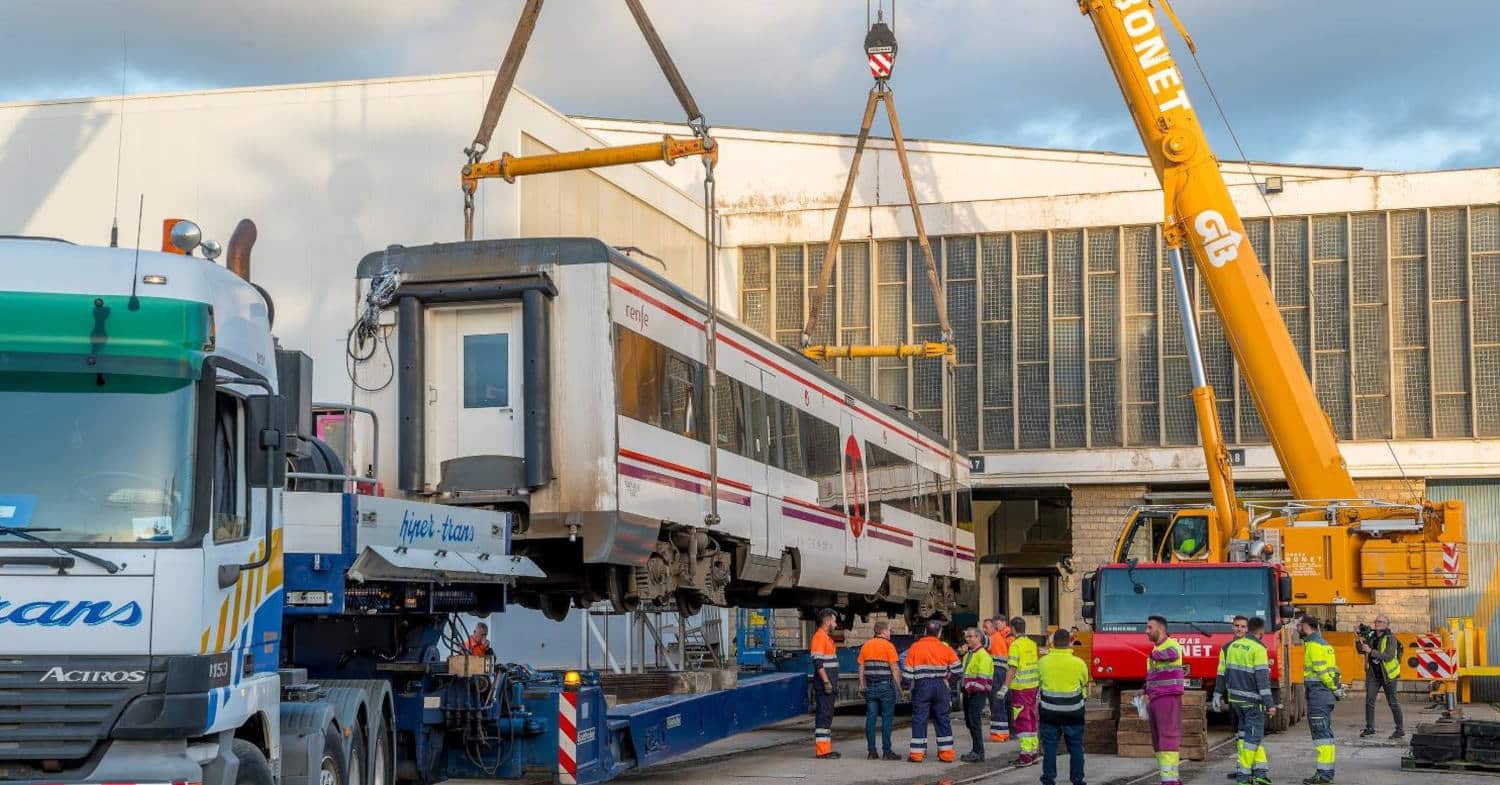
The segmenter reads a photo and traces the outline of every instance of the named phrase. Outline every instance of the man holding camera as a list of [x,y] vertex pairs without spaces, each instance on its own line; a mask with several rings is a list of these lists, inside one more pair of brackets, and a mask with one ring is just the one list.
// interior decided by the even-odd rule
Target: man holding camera
[[1359,626],[1355,644],[1357,649],[1364,658],[1366,671],[1365,726],[1360,734],[1361,738],[1376,734],[1374,722],[1376,704],[1381,692],[1385,693],[1396,728],[1389,738],[1395,741],[1404,737],[1402,710],[1399,705],[1397,693],[1400,671],[1400,644],[1389,630],[1389,620],[1384,614],[1376,615],[1373,629],[1364,625]]

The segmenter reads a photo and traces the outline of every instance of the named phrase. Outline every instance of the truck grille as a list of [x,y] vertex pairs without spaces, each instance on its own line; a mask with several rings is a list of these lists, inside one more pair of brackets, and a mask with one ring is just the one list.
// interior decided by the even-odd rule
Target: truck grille
[[99,741],[104,740],[126,704],[165,676],[151,671],[149,657],[98,657],[39,655],[23,657],[0,657],[0,761],[75,760],[87,757]]

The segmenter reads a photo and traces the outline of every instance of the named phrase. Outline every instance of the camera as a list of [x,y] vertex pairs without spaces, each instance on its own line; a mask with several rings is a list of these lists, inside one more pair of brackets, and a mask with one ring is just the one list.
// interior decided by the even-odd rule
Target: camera
[[1357,625],[1356,632],[1356,636],[1358,640],[1363,642],[1365,646],[1373,649],[1375,645],[1377,637],[1377,631],[1369,625],[1361,623]]

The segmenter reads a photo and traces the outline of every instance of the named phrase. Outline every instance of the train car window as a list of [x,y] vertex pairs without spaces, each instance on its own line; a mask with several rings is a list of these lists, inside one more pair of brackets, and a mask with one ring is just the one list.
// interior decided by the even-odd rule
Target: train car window
[[615,332],[617,411],[622,415],[656,427],[665,427],[662,414],[663,401],[667,400],[666,385],[666,366],[668,355],[665,348],[645,337],[616,324]]
[[913,461],[885,448],[866,442],[868,484],[873,516],[878,510],[877,502],[890,505],[909,512],[915,511],[914,499],[916,492],[916,465]]
[[681,436],[706,441],[702,435],[697,421],[701,398],[698,381],[701,375],[697,363],[669,351],[666,364],[665,398],[662,409],[663,428]]
[[471,334],[463,336],[463,392],[465,409],[484,408],[505,408],[510,405],[508,394],[509,348],[508,343],[509,335],[505,333],[489,334]]
[[842,468],[842,451],[839,439],[838,427],[806,412],[799,412],[808,474],[812,478],[839,476]]
[[775,401],[775,408],[778,422],[775,437],[777,443],[771,453],[777,467],[794,474],[805,475],[806,471],[800,427],[799,411],[794,407],[782,401]]
[[744,406],[741,382],[720,373],[716,387],[716,406],[718,447],[745,456],[745,429]]

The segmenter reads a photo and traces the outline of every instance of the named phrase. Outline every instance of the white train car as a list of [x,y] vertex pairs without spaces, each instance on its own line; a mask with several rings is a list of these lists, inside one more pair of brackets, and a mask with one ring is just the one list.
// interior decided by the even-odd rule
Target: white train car
[[401,492],[449,503],[495,506],[522,513],[515,548],[537,562],[549,577],[517,587],[514,599],[559,619],[572,607],[607,598],[620,608],[673,603],[691,612],[700,604],[847,608],[846,618],[873,611],[902,612],[913,618],[951,610],[975,570],[966,456],[952,461],[943,439],[895,410],[846,386],[805,359],[732,321],[720,319],[717,344],[718,520],[711,520],[706,306],[643,265],[596,240],[567,238],[487,241],[392,249],[365,257],[358,272],[373,314],[394,311],[396,413],[400,462],[392,485]]

